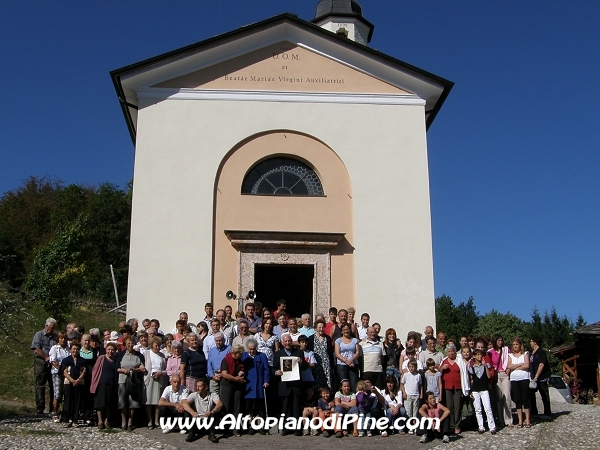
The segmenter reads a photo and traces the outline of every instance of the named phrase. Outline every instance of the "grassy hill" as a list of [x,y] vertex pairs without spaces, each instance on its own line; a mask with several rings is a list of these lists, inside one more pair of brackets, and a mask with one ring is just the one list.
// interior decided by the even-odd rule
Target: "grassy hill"
[[[48,314],[41,308],[25,299],[19,294],[10,293],[6,288],[0,286],[0,368],[0,415],[12,413],[25,412],[34,409],[35,403],[33,380],[33,353],[30,349],[32,339],[35,333],[43,328]],[[116,329],[123,316],[114,314],[109,314],[97,307],[83,306],[73,307],[68,321],[83,325],[86,330],[96,327],[101,329],[107,328],[112,330]],[[58,328],[62,328],[66,324],[59,324]],[[107,305],[106,310],[111,308]]]

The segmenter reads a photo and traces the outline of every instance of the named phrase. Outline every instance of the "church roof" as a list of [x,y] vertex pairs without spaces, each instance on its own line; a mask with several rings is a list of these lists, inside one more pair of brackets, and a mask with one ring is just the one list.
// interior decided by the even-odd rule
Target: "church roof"
[[[310,44],[319,51],[335,53],[335,57],[342,61],[350,59],[349,63],[391,84],[396,85],[414,93],[426,101],[425,112],[427,129],[431,125],[454,84],[450,81],[366,46],[331,32],[289,13],[284,13],[273,17],[142,61],[111,71],[110,74],[132,139],[135,145],[138,102],[137,89],[150,87],[161,81],[170,71],[175,75],[185,69],[185,65],[198,64],[198,60],[216,48],[246,45],[249,49],[274,43],[277,39],[295,40]],[[219,51],[214,53],[221,55],[227,52]]]

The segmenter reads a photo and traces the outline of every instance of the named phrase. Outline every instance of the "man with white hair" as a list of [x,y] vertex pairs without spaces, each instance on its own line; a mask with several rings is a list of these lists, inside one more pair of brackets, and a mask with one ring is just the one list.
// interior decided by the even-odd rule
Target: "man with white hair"
[[[181,385],[181,379],[179,374],[176,373],[171,376],[170,385],[166,387],[161,396],[158,404],[160,417],[183,417],[185,409],[184,408],[183,403],[189,395],[187,387]],[[167,434],[173,429],[165,424],[162,430],[163,434]]]
[[311,318],[310,314],[304,313],[306,314],[302,314],[301,318],[303,325],[298,331],[302,334],[306,336],[307,338],[314,334],[316,330],[312,327]]
[[[58,342],[56,333],[54,332],[57,324],[56,320],[52,318],[48,318],[45,323],[44,329],[37,332],[34,336],[31,346],[35,356],[34,363],[34,372],[35,394],[36,408],[38,414],[43,414],[45,407],[45,384],[49,385],[50,400],[53,398],[53,388],[51,374],[51,365],[49,355],[50,349]],[[59,412],[55,411],[56,415]]]
[[207,376],[210,380],[209,382],[210,392],[220,395],[221,365],[222,361],[231,350],[230,346],[225,344],[225,337],[221,332],[217,332],[213,336],[215,342],[215,346],[209,350],[207,358]]
[[205,355],[206,359],[208,359],[209,351],[216,346],[215,339],[215,334],[220,333],[225,339],[225,346],[229,345],[230,343],[225,335],[219,331],[219,322],[216,318],[211,321],[211,330],[210,334],[205,337],[203,343],[203,347],[202,349]]
[[127,320],[126,324],[131,326],[133,334],[134,339],[138,338],[137,337],[137,332],[139,327],[139,323],[138,319],[134,318],[129,318],[131,319]]
[[67,336],[74,331],[78,331],[76,330],[77,324],[75,323],[68,323],[66,327],[66,332]]
[[[278,395],[281,402],[281,412],[288,417],[300,418],[302,414],[302,389],[303,387],[301,379],[295,381],[279,381],[278,386]],[[281,340],[282,348],[274,354],[274,362],[273,366],[274,374],[280,380],[283,374],[284,369],[282,359],[294,357],[299,365],[299,373],[308,368],[308,364],[306,363],[303,351],[292,346],[292,337],[288,334],[283,334]],[[292,431],[285,428],[279,432],[283,435],[289,434]],[[302,430],[295,430],[296,436],[302,436]]]

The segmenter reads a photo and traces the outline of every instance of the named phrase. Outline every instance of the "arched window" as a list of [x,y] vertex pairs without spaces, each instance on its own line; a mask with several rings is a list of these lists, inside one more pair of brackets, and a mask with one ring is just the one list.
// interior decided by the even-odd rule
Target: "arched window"
[[268,195],[322,196],[325,196],[322,185],[316,173],[309,167],[305,164],[295,159],[283,157],[275,157],[263,161],[255,166],[249,171],[244,180],[242,186],[242,194]]

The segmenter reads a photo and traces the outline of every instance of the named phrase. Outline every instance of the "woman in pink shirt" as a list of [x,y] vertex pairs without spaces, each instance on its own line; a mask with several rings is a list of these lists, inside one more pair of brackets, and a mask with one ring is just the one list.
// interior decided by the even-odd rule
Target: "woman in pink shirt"
[[496,405],[496,409],[498,417],[498,424],[501,426],[512,426],[513,422],[512,413],[510,408],[511,402],[511,385],[509,377],[510,370],[508,368],[508,358],[509,348],[504,345],[503,338],[499,333],[493,336],[491,343],[492,347],[488,353],[495,371],[495,376],[491,391],[492,397],[492,404]]
[[180,369],[182,349],[182,342],[174,340],[171,344],[171,356],[167,359],[165,371],[169,378],[169,382],[170,382],[172,375],[177,373],[178,375]]

